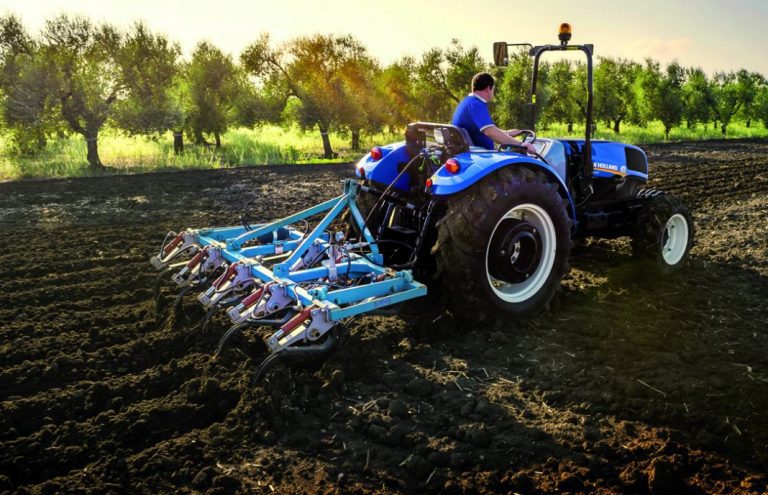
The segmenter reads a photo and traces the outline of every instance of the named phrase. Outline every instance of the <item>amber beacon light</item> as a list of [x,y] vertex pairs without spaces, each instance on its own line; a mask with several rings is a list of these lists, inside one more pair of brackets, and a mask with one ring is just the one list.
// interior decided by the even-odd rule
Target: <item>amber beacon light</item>
[[571,25],[567,23],[562,23],[559,29],[559,33],[558,37],[562,45],[566,45],[571,38],[572,34],[571,29]]

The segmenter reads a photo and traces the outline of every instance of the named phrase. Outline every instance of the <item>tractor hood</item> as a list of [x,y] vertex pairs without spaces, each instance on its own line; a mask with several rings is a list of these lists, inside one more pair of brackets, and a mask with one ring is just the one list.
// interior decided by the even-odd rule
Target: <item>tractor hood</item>
[[[613,176],[628,177],[636,177],[645,181],[648,177],[648,162],[646,154],[639,147],[623,143],[611,141],[592,141],[592,158],[594,166],[593,178],[609,178]],[[565,145],[566,153],[573,157],[578,157],[582,156],[585,141],[576,139],[557,139]]]

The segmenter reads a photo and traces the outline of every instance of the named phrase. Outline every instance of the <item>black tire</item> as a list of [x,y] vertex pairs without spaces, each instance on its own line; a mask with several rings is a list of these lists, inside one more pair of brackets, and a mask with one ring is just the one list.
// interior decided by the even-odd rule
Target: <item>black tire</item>
[[647,202],[643,211],[639,217],[637,227],[632,238],[633,255],[650,262],[660,273],[671,273],[680,269],[687,261],[694,239],[694,222],[689,210],[681,200],[675,197],[656,190],[647,189],[639,192],[638,197],[645,198]]
[[476,321],[484,321],[495,316],[531,317],[546,309],[568,270],[568,259],[571,247],[571,232],[572,220],[567,213],[568,202],[559,195],[557,186],[541,171],[522,167],[501,169],[472,187],[465,193],[450,200],[446,214],[437,224],[438,240],[432,251],[436,259],[445,303],[455,316]]

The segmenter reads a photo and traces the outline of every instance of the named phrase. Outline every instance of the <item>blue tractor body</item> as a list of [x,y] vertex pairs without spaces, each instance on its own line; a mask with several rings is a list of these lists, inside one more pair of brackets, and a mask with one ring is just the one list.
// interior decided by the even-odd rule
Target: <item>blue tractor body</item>
[[[460,192],[480,180],[500,167],[518,165],[523,163],[540,167],[558,181],[566,191],[568,178],[567,165],[573,158],[582,156],[585,141],[574,139],[539,139],[536,144],[542,149],[539,153],[547,163],[518,153],[473,147],[468,151],[454,157],[462,165],[459,174],[452,174],[441,168],[433,179],[431,193],[437,196],[445,196]],[[594,162],[593,179],[609,179],[617,177],[628,177],[643,181],[648,180],[648,166],[646,154],[639,147],[614,141],[591,141]],[[361,158],[356,167],[357,178],[366,178],[382,185],[388,185],[399,173],[398,167],[410,160],[405,141],[377,147],[383,156],[378,160],[373,158],[370,152]],[[404,174],[395,184],[395,190],[408,191],[410,175]]]
[[[392,184],[392,190],[402,193],[421,187],[431,196],[443,199],[466,190],[503,167],[526,167],[540,170],[557,185],[560,193],[568,202],[571,216],[574,221],[574,230],[578,232],[579,218],[573,196],[568,186],[569,182],[578,172],[578,164],[584,153],[585,140],[575,139],[539,139],[535,143],[539,158],[509,150],[493,150],[467,145],[469,149],[451,157],[460,165],[457,172],[449,171],[444,162],[432,175],[428,184],[414,183],[417,173],[409,172],[399,175],[403,168],[412,158],[405,141],[377,147],[360,159],[356,166],[356,176],[377,187],[384,188]],[[611,141],[592,141],[590,145],[592,150],[593,164],[592,178],[595,186],[614,186],[630,181],[637,185],[643,185],[648,180],[648,164],[646,154],[637,146]],[[438,128],[451,127],[446,124],[421,124]]]

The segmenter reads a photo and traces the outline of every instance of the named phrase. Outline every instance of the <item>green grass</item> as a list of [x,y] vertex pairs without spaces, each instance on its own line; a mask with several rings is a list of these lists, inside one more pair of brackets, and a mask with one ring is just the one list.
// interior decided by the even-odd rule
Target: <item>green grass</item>
[[[359,158],[363,152],[350,150],[350,137],[331,133],[331,144],[338,157],[331,160],[324,159],[319,132],[304,132],[295,127],[287,128],[269,125],[254,129],[236,128],[222,136],[222,149],[218,150],[185,142],[185,154],[177,156],[173,152],[171,133],[155,139],[143,136],[130,136],[108,129],[100,133],[99,146],[100,157],[107,169],[104,174],[129,173],[174,169],[206,169],[237,166],[295,163],[299,164],[353,161]],[[8,137],[0,134],[0,180],[45,177],[72,177],[93,175],[86,162],[87,149],[84,139],[78,135],[49,142],[45,150],[35,157],[24,157],[14,154]],[[659,122],[654,122],[646,127],[623,125],[618,135],[603,124],[598,124],[596,138],[643,144],[663,142],[663,125]],[[721,139],[722,134],[710,124],[706,127],[699,125],[693,129],[682,127],[674,128],[670,134],[670,141]],[[768,129],[756,122],[748,129],[743,123],[735,122],[728,127],[728,138],[768,138]],[[362,134],[361,149],[366,150],[373,146],[403,140],[402,134]],[[566,126],[558,124],[538,131],[541,136],[568,136]],[[571,136],[580,137],[584,135],[584,126],[575,126]]]
[[[321,139],[318,132],[303,132],[296,128],[282,128],[270,125],[254,129],[239,128],[222,135],[222,148],[218,151],[212,146],[208,147],[195,145],[185,140],[185,153],[177,156],[173,151],[173,140],[171,132],[154,139],[144,136],[130,136],[107,129],[100,133],[98,145],[101,161],[108,168],[104,173],[130,173],[174,169],[207,169],[224,167],[296,163],[301,164],[352,161],[362,156],[363,152],[350,150],[350,137],[331,134],[331,144],[338,157],[333,159],[324,159]],[[19,156],[13,152],[8,136],[0,136],[0,180],[46,177],[72,177],[93,175],[86,162],[87,150],[85,140],[78,135],[51,141],[39,155],[33,157]],[[404,139],[400,135],[378,134],[361,136],[361,148],[365,150],[376,144],[382,144]]]
[[[732,122],[727,129],[727,135],[723,136],[719,127],[715,129],[712,124],[706,126],[699,124],[690,130],[684,126],[673,128],[670,132],[669,141],[664,140],[664,127],[660,121],[654,121],[644,127],[622,124],[619,134],[614,133],[612,127],[598,122],[595,139],[614,140],[639,145],[666,142],[693,141],[720,139],[726,138],[730,139],[743,138],[768,138],[768,129],[759,122],[753,122],[751,127],[747,128],[744,122]],[[585,125],[575,125],[572,133],[567,133],[567,126],[563,124],[554,124],[545,129],[541,130],[538,134],[542,136],[555,137],[583,137],[585,133]]]

